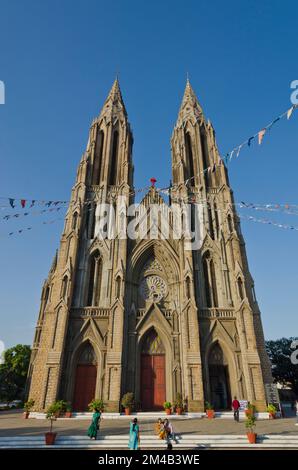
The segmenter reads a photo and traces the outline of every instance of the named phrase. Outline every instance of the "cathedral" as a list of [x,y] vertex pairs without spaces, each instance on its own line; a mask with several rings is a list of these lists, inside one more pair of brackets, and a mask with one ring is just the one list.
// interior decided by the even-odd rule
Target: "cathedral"
[[[207,400],[217,410],[230,409],[233,397],[250,401],[260,412],[266,408],[266,384],[272,384],[271,367],[266,353],[260,313],[254,290],[254,282],[249,271],[245,246],[225,165],[220,158],[212,125],[204,116],[201,106],[188,79],[171,140],[172,184],[167,198],[152,182],[139,204],[144,215],[152,203],[163,209],[184,200],[200,202],[203,209],[201,215],[202,241],[198,247],[186,250],[184,236],[175,237],[171,223],[168,237],[160,237],[163,215],[158,218],[154,237],[138,236],[133,238],[117,236],[100,237],[98,207],[106,204],[116,209],[120,196],[126,207],[135,203],[136,193],[133,181],[134,168],[132,158],[133,136],[117,78],[99,115],[91,124],[87,146],[78,167],[59,247],[42,289],[40,310],[35,333],[28,377],[28,396],[35,401],[35,410],[42,411],[58,399],[69,401],[74,411],[86,411],[92,398],[102,398],[108,412],[121,412],[121,398],[127,392],[133,392],[136,411],[162,410],[164,401],[174,402],[180,393],[189,411],[203,411]],[[126,222],[131,218],[123,212]]]

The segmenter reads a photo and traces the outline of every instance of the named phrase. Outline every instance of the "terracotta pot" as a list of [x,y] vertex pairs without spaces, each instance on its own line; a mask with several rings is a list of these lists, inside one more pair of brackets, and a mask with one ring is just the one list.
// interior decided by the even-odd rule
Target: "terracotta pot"
[[66,411],[64,416],[66,417],[64,418],[71,418],[72,414],[72,412],[70,411]]
[[56,437],[57,433],[50,432],[46,432],[48,433],[45,433],[45,444],[48,445],[53,445],[55,442]]
[[171,409],[170,408],[166,408],[165,411],[167,415],[171,415]]
[[269,412],[269,419],[275,419],[276,417],[276,413],[274,412]]
[[245,415],[248,417],[253,415],[253,413],[254,415],[253,410],[247,409],[245,411]]
[[130,415],[131,414],[131,410],[128,406],[126,409],[125,407],[125,415]]
[[213,419],[215,416],[215,411],[213,410],[206,410],[206,412],[208,419]]
[[29,418],[29,414],[31,413],[28,412],[24,412],[23,414],[23,418],[26,419],[28,419]]
[[183,409],[184,408],[178,407],[177,406],[176,411],[177,415],[182,415]]
[[255,444],[256,442],[257,434],[252,432],[248,432],[247,435],[248,440],[250,444]]

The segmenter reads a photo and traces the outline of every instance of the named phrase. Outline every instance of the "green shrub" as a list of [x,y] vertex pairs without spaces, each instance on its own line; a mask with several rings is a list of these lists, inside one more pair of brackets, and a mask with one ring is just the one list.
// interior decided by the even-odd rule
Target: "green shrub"
[[29,399],[28,401],[24,403],[24,408],[26,412],[30,412],[34,406],[35,405],[35,401],[33,399]]
[[132,408],[134,404],[134,394],[131,392],[127,392],[127,393],[123,395],[121,402],[122,406],[125,408]]
[[171,409],[172,407],[172,406],[171,402],[167,401],[165,401],[163,405],[164,409]]
[[88,405],[89,412],[90,411],[95,411],[95,409],[98,409],[99,411],[103,411],[105,406],[105,405],[102,399],[96,399],[94,398]]
[[208,410],[213,410],[214,408],[212,404],[210,402],[206,401],[205,404],[205,409]]
[[252,433],[254,432],[254,428],[256,425],[256,417],[253,415],[246,417],[245,425],[248,430]]

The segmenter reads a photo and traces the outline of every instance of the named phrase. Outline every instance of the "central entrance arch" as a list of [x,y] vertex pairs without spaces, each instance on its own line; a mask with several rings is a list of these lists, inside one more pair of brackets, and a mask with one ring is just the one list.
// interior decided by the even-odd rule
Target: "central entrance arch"
[[228,363],[224,355],[223,351],[221,347],[218,343],[215,343],[210,352],[208,361],[209,371],[210,399],[212,404],[216,410],[223,410],[231,408],[231,400],[230,383],[229,370]]
[[163,409],[163,404],[166,398],[165,366],[165,350],[161,340],[154,328],[152,329],[144,336],[141,352],[141,372],[140,376],[141,382],[141,406],[143,411],[159,410]]
[[96,356],[92,346],[89,341],[83,348],[78,359],[76,370],[74,391],[73,404],[73,409],[76,411],[88,411],[88,405],[95,396],[96,387],[97,371],[97,365]]

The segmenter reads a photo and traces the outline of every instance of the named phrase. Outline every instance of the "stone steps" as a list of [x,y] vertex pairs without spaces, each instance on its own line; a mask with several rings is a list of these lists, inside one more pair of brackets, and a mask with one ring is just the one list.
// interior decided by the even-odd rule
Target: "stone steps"
[[[133,413],[127,416],[128,415],[117,413],[110,413],[104,412],[102,415],[102,419],[110,420],[114,419],[118,419],[131,420],[133,416],[139,419],[149,419],[156,420],[159,418],[163,418],[167,417],[166,412],[143,412]],[[169,416],[171,420],[182,419],[199,419],[207,417],[205,413],[193,413],[189,412],[191,413],[186,413],[180,416],[174,414]],[[77,419],[84,420],[91,420],[92,416],[92,412],[73,412],[72,418],[67,418],[61,417],[57,419],[61,420]],[[229,419],[233,420],[234,418],[233,412],[215,412],[215,419]],[[45,419],[45,413],[35,412],[31,412],[29,416],[30,418],[41,419]],[[256,413],[256,419],[269,419],[269,414],[265,412],[263,413]],[[240,412],[240,419],[244,420],[246,417],[244,412]]]
[[[246,435],[213,435],[177,434],[176,437],[177,442],[173,441],[173,446],[175,449],[212,448],[251,448],[255,447],[260,449],[271,448],[279,448],[298,449],[298,435],[292,435],[288,436],[280,435],[258,435],[257,444],[249,444]],[[46,446],[44,442],[44,434],[37,436],[0,437],[0,449],[50,448],[71,449],[96,449],[100,450],[117,449],[127,449],[128,445],[128,435],[99,435],[96,441],[91,440],[86,436],[69,436],[57,435],[55,446]],[[160,440],[154,435],[144,435],[141,436],[141,449],[166,449],[166,442]]]

